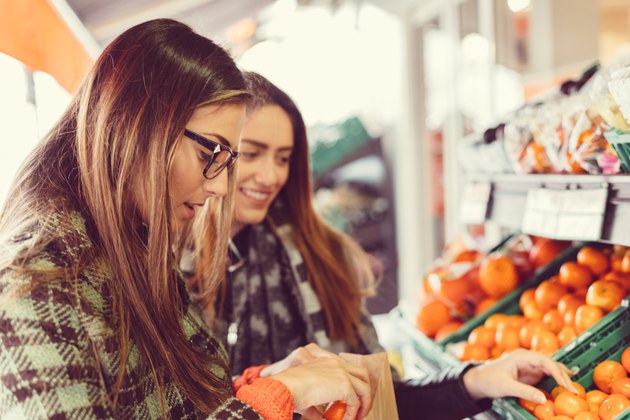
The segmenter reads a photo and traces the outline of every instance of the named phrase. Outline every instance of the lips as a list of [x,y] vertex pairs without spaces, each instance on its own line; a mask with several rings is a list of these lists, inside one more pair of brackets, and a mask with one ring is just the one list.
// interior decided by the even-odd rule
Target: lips
[[260,206],[267,204],[272,197],[272,193],[263,191],[250,189],[246,188],[240,188],[240,192],[244,195],[253,203]]

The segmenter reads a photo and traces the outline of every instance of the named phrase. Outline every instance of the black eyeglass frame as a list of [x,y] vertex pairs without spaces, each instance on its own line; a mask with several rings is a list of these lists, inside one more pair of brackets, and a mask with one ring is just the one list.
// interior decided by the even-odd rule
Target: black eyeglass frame
[[[221,173],[223,169],[232,167],[240,155],[240,152],[233,151],[231,148],[222,144],[211,140],[190,130],[186,129],[185,128],[184,133],[185,136],[211,151],[213,151],[203,171],[204,178],[211,180],[216,177]],[[211,165],[213,164],[216,157],[220,151],[227,151],[231,157],[219,166],[213,176],[207,176],[207,173]]]

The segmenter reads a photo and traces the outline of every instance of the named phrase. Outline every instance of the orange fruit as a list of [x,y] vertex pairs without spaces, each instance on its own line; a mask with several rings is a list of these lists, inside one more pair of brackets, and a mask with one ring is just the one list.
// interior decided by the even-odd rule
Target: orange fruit
[[598,390],[591,390],[586,393],[586,399],[589,404],[596,404],[598,407],[608,396],[608,394],[602,391]]
[[519,332],[519,341],[522,348],[531,349],[531,344],[532,338],[535,333],[540,330],[547,330],[546,326],[541,320],[537,320],[530,321],[522,327]]
[[615,394],[619,394],[624,396],[630,399],[630,378],[625,377],[614,380],[611,384],[611,393]]
[[558,241],[546,238],[541,238],[533,245],[529,255],[530,260],[536,268],[542,267],[554,259],[554,258],[568,247],[571,243],[564,241]]
[[479,302],[475,308],[474,315],[477,316],[483,313],[492,307],[499,300],[492,298],[485,298]]
[[542,320],[544,313],[537,305],[535,301],[529,301],[531,302],[527,302],[523,308],[523,313],[526,318],[530,320]]
[[622,412],[630,406],[630,400],[623,395],[615,394],[611,394],[607,399],[603,401],[599,409],[599,416],[601,420],[611,420],[618,414]]
[[526,410],[531,413],[534,413],[534,411],[537,405],[538,404],[534,402],[523,398],[518,398],[518,403]]
[[583,300],[571,294],[567,294],[562,296],[558,303],[557,307],[558,311],[563,316],[567,311],[571,310],[575,311],[581,305],[585,303]]
[[451,321],[440,328],[437,332],[434,337],[435,341],[439,342],[443,340],[450,335],[455,332],[460,328],[463,323],[459,321]]
[[484,323],[484,326],[491,329],[497,330],[505,327],[507,322],[508,316],[504,314],[502,314],[496,313],[498,314],[493,314],[488,317]]
[[611,271],[602,276],[601,280],[607,281],[611,281],[616,283],[623,287],[626,292],[630,292],[630,273],[623,273],[619,272]]
[[593,412],[587,411],[583,412],[580,412],[572,419],[577,420],[600,420],[599,415]]
[[554,409],[556,414],[568,416],[572,418],[580,412],[585,411],[589,411],[589,406],[585,399],[580,396],[567,391],[568,392],[562,392],[558,394],[554,401]]
[[558,336],[558,339],[560,347],[563,347],[571,341],[576,338],[576,334],[572,326],[565,325],[560,331],[557,336]]
[[556,308],[561,298],[567,293],[567,289],[562,285],[558,283],[552,283],[548,281],[543,281],[535,290],[534,298],[537,306],[541,311],[546,312],[552,308]]
[[602,308],[604,311],[609,312],[619,306],[622,300],[625,295],[625,291],[622,286],[615,282],[603,281],[600,280],[593,283],[588,289],[586,297],[586,302],[588,305],[595,306]]
[[560,267],[559,274],[559,282],[566,287],[573,289],[577,289],[587,287],[591,284],[593,277],[589,268],[574,262],[566,262]]
[[337,400],[330,405],[327,409],[324,414],[324,420],[342,420],[346,412],[347,404],[342,400]]
[[573,328],[575,328],[575,320],[576,310],[569,310],[564,314],[563,319],[565,326],[569,326]]
[[621,271],[625,273],[629,273],[630,271],[630,250],[626,250],[622,259],[621,267]]
[[609,394],[611,391],[611,386],[614,381],[620,378],[627,378],[627,372],[620,363],[612,360],[605,360],[596,366],[593,372],[593,380],[598,389]]
[[564,325],[564,321],[562,315],[555,309],[551,309],[545,313],[542,320],[545,325],[547,325],[548,329],[555,334],[559,333]]
[[[585,399],[586,397],[586,391],[584,387],[580,384],[577,382],[573,381],[572,383],[578,392],[577,394],[573,394]],[[553,400],[555,400],[559,394],[564,392],[568,392],[573,393],[569,391],[564,387],[559,385],[552,389],[551,396]]]
[[444,326],[450,322],[451,320],[448,307],[442,302],[438,300],[434,300],[421,307],[416,318],[416,327],[427,336],[432,337]]
[[468,343],[465,343],[462,348],[460,356],[460,360],[465,361],[481,361],[488,360],[490,356],[489,350],[485,347]]
[[478,251],[474,250],[466,249],[460,252],[454,257],[453,262],[476,262],[479,258],[481,254]]
[[604,313],[602,309],[598,307],[584,304],[580,306],[577,310],[575,316],[575,330],[577,334],[580,334],[598,322],[604,315]]
[[577,255],[577,263],[590,269],[591,272],[596,275],[601,275],[607,271],[609,266],[609,260],[607,256],[603,253],[595,248],[590,246],[586,246],[581,248]]
[[627,347],[623,352],[621,358],[621,363],[628,373],[630,373],[630,347]]
[[531,342],[531,349],[545,354],[550,355],[556,352],[559,348],[559,342],[557,336],[551,332],[543,330],[539,330],[533,334]]
[[528,322],[528,319],[521,315],[510,315],[507,320],[506,322],[506,326],[509,327],[519,329]]
[[495,330],[484,326],[480,326],[472,330],[468,338],[468,343],[485,347],[485,348],[490,349],[495,345]]
[[506,328],[500,329],[496,331],[495,338],[496,344],[498,348],[504,351],[514,350],[520,347],[519,329],[515,328],[507,327]]
[[515,266],[511,259],[507,257],[494,256],[485,259],[481,264],[479,274],[479,282],[482,289],[489,297],[495,298],[499,298],[516,288],[519,282],[518,274]]
[[519,299],[519,306],[523,311],[524,306],[529,302],[534,300],[535,289],[526,289],[521,295]]
[[555,414],[554,407],[554,403],[548,399],[545,403],[537,405],[534,410],[534,416],[539,420],[550,420]]
[[622,263],[624,255],[623,253],[615,252],[611,255],[610,260],[610,264],[612,271],[618,272],[622,272]]

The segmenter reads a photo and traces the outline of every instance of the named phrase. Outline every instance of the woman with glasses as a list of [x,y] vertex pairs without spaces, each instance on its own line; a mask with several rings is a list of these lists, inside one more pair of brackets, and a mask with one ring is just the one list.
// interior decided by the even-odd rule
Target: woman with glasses
[[[266,79],[255,73],[245,73],[248,90],[254,96],[248,104],[248,116],[242,133],[230,256],[231,262],[227,284],[206,312],[215,312],[223,327],[233,372],[241,372],[251,366],[260,365],[262,376],[273,372],[286,362],[273,363],[292,356],[293,350],[312,342],[331,352],[344,351],[365,354],[382,351],[368,315],[362,309],[362,299],[372,282],[372,274],[366,255],[353,240],[329,227],[315,212],[312,201],[312,188],[306,130],[301,114],[291,98]],[[520,350],[503,359],[476,367],[468,366],[444,372],[438,377],[415,383],[395,383],[398,411],[402,418],[425,418],[456,419],[470,416],[489,407],[488,398],[513,395],[533,400],[544,400],[543,392],[521,382],[536,383],[544,374],[553,375],[558,382],[570,388],[570,382],[562,366],[539,354]]]
[[[267,378],[244,378],[234,396],[226,352],[196,312],[222,279],[231,221],[233,191],[232,172],[249,96],[241,73],[224,50],[179,22],[162,19],[139,24],[119,36],[104,50],[58,123],[23,163],[0,216],[1,269],[0,282],[0,418],[158,418],[285,419],[312,406],[340,399],[349,401],[350,417],[363,416],[371,406],[367,372],[335,358],[314,360]],[[178,268],[181,250],[194,241],[209,245],[200,251],[208,263],[198,278],[204,292],[191,301]]]

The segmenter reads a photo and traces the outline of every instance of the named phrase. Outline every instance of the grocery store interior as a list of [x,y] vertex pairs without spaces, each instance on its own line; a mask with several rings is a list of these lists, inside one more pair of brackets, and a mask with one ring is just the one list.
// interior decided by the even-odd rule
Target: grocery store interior
[[[75,88],[102,48],[129,26],[158,17],[176,18],[229,49],[241,69],[259,72],[288,93],[298,104],[308,128],[316,206],[328,223],[352,236],[373,258],[380,276],[376,293],[365,302],[391,361],[405,379],[423,377],[459,363],[492,359],[520,347],[547,353],[574,370],[573,380],[584,386],[586,410],[601,413],[602,401],[589,391],[626,395],[606,418],[630,418],[630,378],[612,386],[600,368],[607,360],[630,370],[630,300],[630,224],[623,219],[630,216],[630,1],[624,0],[86,0],[0,0],[0,123],[6,140],[0,143],[0,201],[4,200],[18,166],[66,108]],[[475,418],[548,419],[533,407],[508,398],[495,400],[491,409]],[[547,380],[539,385],[550,393],[555,385]]]

